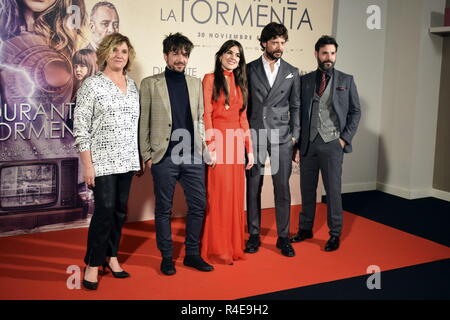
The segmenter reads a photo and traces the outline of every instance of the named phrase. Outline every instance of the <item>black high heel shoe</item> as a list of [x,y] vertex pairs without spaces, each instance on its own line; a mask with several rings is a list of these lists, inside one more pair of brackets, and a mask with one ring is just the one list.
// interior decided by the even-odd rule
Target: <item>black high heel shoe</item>
[[115,278],[125,278],[130,277],[130,274],[124,270],[119,272],[114,272],[110,266],[106,261],[103,265],[103,273],[106,273],[106,270],[104,269],[109,269]]
[[[88,289],[89,290],[97,290],[98,286],[98,281],[96,282],[92,282],[88,281],[83,278],[82,284],[84,288]],[[84,267],[84,275],[86,272],[86,267]]]

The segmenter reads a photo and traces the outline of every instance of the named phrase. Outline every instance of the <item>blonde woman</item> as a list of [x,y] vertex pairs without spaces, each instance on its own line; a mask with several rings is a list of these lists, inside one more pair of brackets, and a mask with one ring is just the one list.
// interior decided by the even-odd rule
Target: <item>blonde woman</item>
[[74,135],[83,166],[84,182],[93,190],[95,201],[95,206],[89,229],[88,236],[87,252],[84,260],[86,264],[83,285],[86,289],[96,290],[98,286],[98,267],[108,268],[116,278],[126,278],[130,275],[122,269],[117,258],[117,254],[121,235],[121,230],[127,214],[126,208],[132,177],[140,168],[138,149],[138,141],[139,95],[135,82],[126,75],[136,55],[128,38],[118,33],[104,37],[97,51],[97,61],[100,72],[85,79],[77,94],[77,101],[74,114]]

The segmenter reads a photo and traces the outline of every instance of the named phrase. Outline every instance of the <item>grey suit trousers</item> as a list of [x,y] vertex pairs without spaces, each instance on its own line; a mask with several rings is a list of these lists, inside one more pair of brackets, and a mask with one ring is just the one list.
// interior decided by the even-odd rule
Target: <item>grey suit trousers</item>
[[279,237],[287,238],[289,236],[291,196],[290,191],[289,180],[292,169],[292,160],[293,144],[291,140],[286,143],[273,145],[258,145],[258,149],[255,153],[255,164],[252,169],[247,171],[247,214],[248,230],[250,235],[259,235],[261,223],[261,194],[264,177],[264,166],[268,153],[270,157],[271,165],[271,171],[274,191],[277,231]]
[[330,236],[340,236],[342,231],[342,210],[341,183],[343,156],[343,150],[338,139],[325,143],[321,137],[317,135],[314,141],[310,145],[307,154],[301,157],[300,162],[300,170],[302,205],[302,210],[300,217],[299,230],[312,230],[314,221],[316,206],[316,191],[318,183],[319,169],[322,174],[322,178],[327,196],[327,221]]

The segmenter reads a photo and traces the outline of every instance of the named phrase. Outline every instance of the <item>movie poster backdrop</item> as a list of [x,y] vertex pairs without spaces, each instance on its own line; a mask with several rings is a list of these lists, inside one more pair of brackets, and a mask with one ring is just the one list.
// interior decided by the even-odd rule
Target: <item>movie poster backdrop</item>
[[[195,46],[186,69],[187,74],[200,78],[213,70],[215,53],[225,40],[236,39],[243,45],[247,63],[262,55],[258,37],[264,25],[273,21],[282,23],[288,28],[289,38],[283,58],[304,73],[314,70],[317,66],[313,54],[314,44],[320,35],[332,33],[334,0],[167,0],[163,1],[129,0],[96,1],[88,0],[0,0],[0,236],[22,233],[54,230],[88,225],[93,209],[93,195],[83,182],[81,162],[74,146],[73,130],[73,110],[76,103],[76,93],[84,79],[98,72],[95,50],[103,38],[112,32],[121,32],[129,37],[137,53],[135,65],[129,76],[139,84],[144,77],[163,72],[165,67],[162,51],[162,40],[170,33],[181,32],[191,39]],[[129,205],[129,220],[153,219],[154,200],[151,185],[151,177],[148,173],[142,178],[134,178]],[[273,191],[270,177],[265,176],[262,207],[273,207]],[[293,204],[300,204],[298,167],[294,166],[291,182]],[[174,213],[184,214],[184,198],[176,197]]]

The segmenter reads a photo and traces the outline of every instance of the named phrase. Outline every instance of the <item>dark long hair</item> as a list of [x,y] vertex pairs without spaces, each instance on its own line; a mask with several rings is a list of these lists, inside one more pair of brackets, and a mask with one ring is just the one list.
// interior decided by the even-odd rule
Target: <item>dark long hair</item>
[[213,97],[213,101],[217,102],[221,92],[224,92],[225,96],[225,103],[228,104],[230,103],[229,98],[230,97],[229,90],[226,84],[226,80],[223,71],[222,64],[220,60],[221,56],[232,47],[237,46],[239,50],[240,56],[239,64],[237,68],[233,70],[236,85],[239,86],[242,92],[243,100],[243,105],[239,112],[241,112],[245,110],[247,106],[247,100],[248,94],[247,85],[246,64],[242,45],[238,41],[232,40],[228,40],[223,44],[219,50],[215,55],[214,82]]

